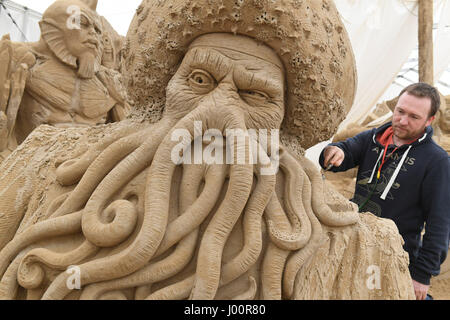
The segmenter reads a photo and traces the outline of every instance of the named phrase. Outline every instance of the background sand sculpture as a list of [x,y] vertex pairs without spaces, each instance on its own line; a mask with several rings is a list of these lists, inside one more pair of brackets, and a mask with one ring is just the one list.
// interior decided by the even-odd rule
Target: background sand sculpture
[[[2,160],[37,127],[43,123],[58,126],[79,126],[94,125],[124,119],[129,111],[126,94],[119,71],[120,51],[124,39],[118,35],[103,17],[99,17],[95,11],[96,2],[88,1],[89,7],[79,0],[55,3],[46,10],[40,23],[41,39],[35,43],[12,43],[6,35],[0,42],[0,160]],[[68,9],[73,5],[78,6],[83,14],[78,29],[77,20],[73,21],[73,26],[69,24],[72,13]]]
[[[126,40],[124,69],[129,76],[128,89],[136,104],[132,118],[117,123],[86,128],[60,128],[40,125],[0,167],[0,297],[4,299],[275,299],[414,299],[406,252],[402,248],[402,241],[394,222],[367,214],[358,214],[355,206],[327,186],[315,166],[301,154],[302,149],[332,134],[352,103],[354,92],[354,62],[347,36],[332,1],[285,1],[275,7],[272,1],[156,1],[145,1],[138,9]],[[278,173],[261,174],[276,159],[271,145],[257,141],[258,161],[255,165],[248,162],[253,150],[248,139],[235,151],[232,164],[192,164],[171,162],[172,152],[179,142],[171,137],[177,128],[195,137],[195,121],[202,121],[201,135],[208,129],[239,129],[246,133],[251,129],[283,129]],[[72,278],[66,269],[76,264],[82,290],[73,290],[68,284]],[[217,153],[223,148],[222,139],[204,143]],[[235,162],[239,149],[245,150],[246,162]],[[191,147],[189,142],[182,151],[186,158]]]

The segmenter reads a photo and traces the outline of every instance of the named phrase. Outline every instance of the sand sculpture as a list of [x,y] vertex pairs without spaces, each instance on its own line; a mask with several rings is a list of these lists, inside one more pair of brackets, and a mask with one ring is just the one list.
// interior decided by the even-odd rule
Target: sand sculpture
[[[120,122],[87,128],[38,127],[0,166],[0,295],[2,299],[339,299],[414,299],[406,252],[402,248],[402,240],[393,222],[366,213],[358,214],[355,206],[324,184],[319,170],[301,154],[303,149],[332,134],[352,103],[356,82],[354,59],[345,31],[332,1],[208,1],[143,1],[138,9],[126,39],[124,72],[128,77],[128,91],[135,104],[131,118]],[[228,160],[220,162],[229,153],[230,130],[240,130],[243,141]],[[215,162],[196,161],[198,144],[206,155],[214,155]],[[282,141],[279,150],[275,148],[278,129]],[[239,162],[238,154],[244,154],[244,161]]]
[[[95,12],[96,1],[88,1],[85,5],[81,0],[58,1],[47,9],[40,23],[41,39],[35,43],[12,43],[6,35],[0,42],[0,160],[4,158],[36,128],[43,123],[60,127],[75,126],[89,126],[124,119],[130,110],[126,100],[126,91],[121,81],[119,70],[119,57],[123,39],[115,32],[106,20]],[[82,18],[77,20],[74,16],[78,7]]]
[[442,104],[441,102],[441,107],[439,111],[436,116],[433,127],[435,133],[434,137],[436,142],[445,150],[450,154],[450,96],[445,96],[444,100],[441,98]]

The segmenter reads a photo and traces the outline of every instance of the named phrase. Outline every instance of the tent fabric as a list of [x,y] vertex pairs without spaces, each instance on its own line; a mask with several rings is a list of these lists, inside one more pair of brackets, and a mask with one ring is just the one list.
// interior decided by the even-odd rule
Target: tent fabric
[[334,0],[349,34],[355,55],[358,75],[358,87],[353,106],[347,117],[340,128],[344,128],[350,123],[360,121],[377,102],[383,93],[391,84],[414,48],[417,44],[417,32],[418,28],[417,7],[417,1],[393,0]]
[[[38,23],[42,16],[41,14],[35,11],[9,0],[3,0],[3,4],[6,8],[0,5],[0,37],[6,34],[10,34],[11,40],[19,42],[33,42],[39,40],[40,34]],[[12,16],[8,17],[8,12]],[[14,23],[12,19],[16,22],[17,26]]]
[[[398,85],[392,85],[394,80],[417,46],[418,40],[418,0],[334,0],[349,35],[355,56],[358,75],[358,85],[354,103],[345,120],[341,123],[339,130],[343,129],[350,123],[361,123],[369,112],[380,102],[397,96],[401,89]],[[450,65],[450,0],[434,0],[434,75],[435,85]],[[308,149],[305,155],[316,163],[321,150],[332,140],[330,139]]]
[[441,0],[439,1],[435,1],[435,9],[434,7],[435,15],[434,20],[437,25],[437,29],[435,33],[434,40],[434,76],[435,82],[441,78],[448,67],[450,63],[450,1],[446,0]]
[[[418,27],[418,0],[334,0],[349,34],[355,55],[358,74],[358,88],[353,106],[347,117],[340,127],[341,129],[353,122],[361,123],[365,116],[377,103],[390,86],[401,69],[410,56],[412,51],[417,47]],[[434,0],[434,19],[435,23],[434,38],[434,75],[435,82],[440,79],[450,63],[450,0]]]

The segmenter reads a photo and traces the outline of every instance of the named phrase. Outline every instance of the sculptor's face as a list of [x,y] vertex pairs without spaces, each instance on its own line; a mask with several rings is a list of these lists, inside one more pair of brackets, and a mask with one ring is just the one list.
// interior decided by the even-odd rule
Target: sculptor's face
[[430,125],[434,118],[429,116],[431,108],[431,102],[430,98],[424,97],[417,97],[406,92],[400,96],[400,97],[394,110],[392,125],[394,134],[398,139],[407,140],[412,140],[422,135],[426,127]]
[[97,58],[99,57],[102,51],[102,30],[100,25],[98,21],[91,15],[86,12],[81,11],[80,20],[80,28],[65,28],[66,32],[65,35],[67,48],[75,57],[79,58],[86,54],[90,54]]
[[224,104],[231,105],[242,110],[247,128],[280,128],[284,113],[284,71],[281,63],[277,56],[268,47],[261,45],[256,47],[254,40],[246,37],[217,34],[212,42],[206,41],[195,42],[185,56],[177,72],[170,82],[167,89],[167,100],[166,111],[170,113],[182,112],[187,113],[195,107],[203,97],[210,96],[215,103],[214,107],[219,108]]

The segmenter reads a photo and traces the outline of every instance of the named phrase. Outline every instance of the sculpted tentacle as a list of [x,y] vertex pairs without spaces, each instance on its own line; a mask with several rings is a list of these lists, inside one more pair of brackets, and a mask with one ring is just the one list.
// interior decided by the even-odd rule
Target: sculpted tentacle
[[81,220],[82,212],[80,211],[75,213],[65,216],[43,221],[29,227],[22,233],[14,238],[13,240],[6,245],[0,253],[0,276],[2,276],[11,260],[24,248],[41,240],[64,235],[74,234],[81,231]]
[[[224,200],[218,210],[213,217],[204,234],[199,251],[195,285],[191,297],[193,300],[213,299],[219,286],[222,254],[226,240],[244,208],[251,190],[253,179],[253,168],[249,165],[241,165],[237,164],[230,167],[230,183]],[[246,153],[251,156],[249,143],[245,143]],[[244,147],[238,145],[238,149]]]
[[[248,201],[244,215],[244,245],[241,251],[230,261],[223,266],[223,270],[221,276],[220,285],[225,285],[247,272],[252,265],[257,261],[262,249],[262,217],[265,209],[274,191],[276,179],[274,175],[261,175],[261,166],[256,166],[257,179],[258,179],[256,187]],[[269,158],[265,155],[266,159],[261,162],[265,163],[270,162]]]
[[41,265],[45,265],[54,270],[65,270],[68,266],[77,264],[87,257],[96,253],[100,249],[88,241],[84,241],[80,246],[73,250],[66,253],[57,253],[44,248],[37,248],[30,251],[23,259],[20,264],[17,276],[19,284],[23,287],[29,289],[35,289],[39,287],[44,279],[45,273]]
[[[95,160],[89,167],[76,187],[68,198],[52,216],[54,217],[80,210],[85,204],[104,177],[115,167],[115,172],[122,172],[130,169],[128,173],[137,171],[135,167],[128,168],[124,164],[117,166],[120,161],[134,151],[134,157],[142,161],[151,161],[153,155],[164,136],[170,126],[171,121],[162,121],[151,128],[157,133],[149,140],[145,133],[149,130],[145,130],[120,139],[105,149]],[[151,157],[149,159],[144,157]]]
[[287,263],[283,278],[283,292],[286,298],[291,298],[294,290],[295,279],[298,272],[308,258],[312,256],[316,250],[320,247],[323,234],[321,225],[314,213],[311,206],[311,197],[313,196],[311,192],[311,184],[307,176],[304,181],[303,192],[302,196],[304,205],[312,226],[312,235],[310,240],[306,246],[300,250],[292,254]]
[[[58,166],[56,170],[56,178],[59,183],[64,186],[69,186],[78,183],[89,167],[102,152],[111,145],[119,142],[121,138],[125,137],[136,132],[136,128],[133,126],[125,126],[107,136],[90,148],[80,156],[78,158],[65,161]],[[137,148],[138,146],[139,139],[136,140],[132,139],[133,144],[131,146],[127,145],[127,147],[133,148]],[[145,135],[140,132],[136,137]]]
[[256,294],[257,290],[257,284],[255,279],[251,276],[250,275],[249,280],[250,285],[248,290],[247,291],[232,298],[232,300],[251,300],[255,299]]
[[298,159],[301,166],[308,176],[312,185],[312,207],[315,214],[322,223],[328,226],[336,226],[334,227],[347,226],[355,223],[360,220],[359,214],[357,211],[337,212],[333,212],[326,203],[324,197],[324,182],[319,172],[312,162],[304,157]]
[[[219,198],[227,173],[227,169],[225,165],[212,165],[207,168],[207,171],[205,177],[205,186],[202,192],[196,201],[180,216],[169,224],[165,235],[160,246],[155,254],[156,257],[163,253],[185,236],[200,226],[200,225],[210,213]],[[180,194],[183,198],[184,193]]]
[[[90,300],[96,299],[104,293],[109,291],[132,287],[147,285],[163,280],[179,272],[189,261],[192,257],[198,237],[198,229],[196,229],[181,240],[174,251],[166,258],[155,263],[151,263],[144,268],[126,277],[112,281],[89,285],[82,293],[81,299]],[[188,165],[184,167],[182,183],[180,189],[180,208],[182,212],[194,203],[205,170],[202,165]]]
[[[192,125],[196,120],[205,120],[209,106],[205,105],[204,107],[198,107],[186,116],[167,134],[156,153],[148,173],[145,194],[145,208],[144,219],[139,233],[129,247],[118,253],[80,265],[81,280],[82,286],[95,282],[118,278],[132,273],[143,267],[153,256],[160,244],[166,230],[168,220],[170,193],[172,176],[177,164],[171,161],[171,154],[177,142],[172,141],[172,131],[180,129],[188,130],[192,138],[194,134],[194,129]],[[62,299],[69,293],[68,288],[64,285],[67,275],[61,273],[49,287],[42,299]],[[129,168],[122,168],[128,172],[132,172],[145,161],[148,156],[144,154],[136,159],[138,163],[129,163]]]
[[180,300],[188,298],[193,288],[195,280],[195,274],[185,279],[172,285],[168,286],[153,293],[144,300]]

